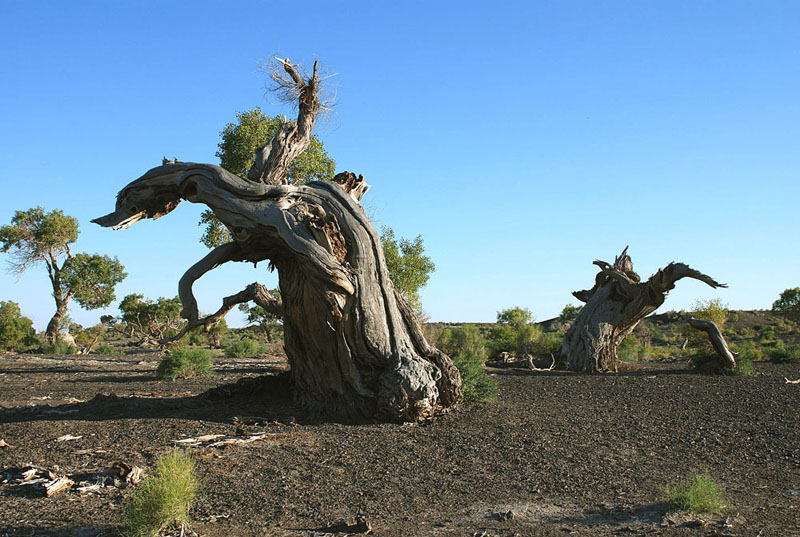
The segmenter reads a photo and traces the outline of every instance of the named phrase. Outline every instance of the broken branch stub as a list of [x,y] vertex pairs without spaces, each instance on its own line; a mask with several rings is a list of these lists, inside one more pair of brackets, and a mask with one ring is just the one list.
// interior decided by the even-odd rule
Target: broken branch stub
[[644,317],[655,311],[664,301],[668,292],[673,289],[677,281],[687,277],[699,280],[715,288],[727,286],[696,270],[685,264],[672,262],[643,282],[635,271],[626,247],[612,265],[599,260],[594,262],[601,270],[596,276],[594,286],[590,289],[574,292],[573,296],[586,303],[566,333],[560,354],[566,358],[569,368],[577,371],[600,372],[616,372],[618,367],[618,347]]

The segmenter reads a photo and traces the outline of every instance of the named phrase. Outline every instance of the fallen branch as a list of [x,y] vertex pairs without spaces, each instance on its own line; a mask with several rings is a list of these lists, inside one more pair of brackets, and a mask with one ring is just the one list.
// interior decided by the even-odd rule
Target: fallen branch
[[786,384],[800,384],[800,379],[795,380],[791,380],[786,377],[785,376],[785,380]]

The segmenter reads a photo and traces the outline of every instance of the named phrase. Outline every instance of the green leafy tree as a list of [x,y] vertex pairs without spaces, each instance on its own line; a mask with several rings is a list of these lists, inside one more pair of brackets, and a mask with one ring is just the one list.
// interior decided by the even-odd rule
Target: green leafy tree
[[489,331],[489,343],[491,358],[497,358],[503,351],[519,356],[533,352],[535,346],[542,336],[542,330],[534,321],[532,314],[529,309],[516,307],[497,312],[497,324]]
[[[270,117],[264,114],[259,107],[245,112],[236,112],[237,123],[229,123],[220,134],[221,138],[216,156],[220,158],[220,165],[227,170],[242,177],[246,177],[247,171],[253,164],[255,151],[269,141],[286,119],[282,116]],[[335,161],[327,155],[323,145],[316,135],[312,135],[309,147],[291,162],[288,174],[289,183],[300,184],[313,180],[332,180],[335,170]],[[205,227],[200,241],[211,249],[232,240],[230,233],[209,209],[202,213],[199,225]]]
[[420,315],[422,310],[419,292],[428,282],[431,274],[435,269],[435,265],[430,258],[424,254],[424,245],[422,237],[419,235],[412,240],[396,237],[394,231],[388,227],[383,227],[381,233],[381,240],[388,272],[393,283],[397,287],[414,310]]
[[114,287],[127,276],[118,260],[107,256],[71,253],[70,245],[77,240],[79,233],[78,220],[56,209],[48,213],[40,206],[24,211],[16,211],[10,225],[0,227],[0,250],[11,255],[10,268],[12,273],[20,274],[31,266],[44,265],[52,285],[56,311],[45,332],[50,342],[56,339],[60,323],[67,313],[68,305],[73,298],[81,307],[90,310],[107,306],[115,299]]
[[774,312],[783,314],[795,320],[800,321],[800,287],[785,289],[780,295],[778,300],[773,303],[772,309]]
[[576,319],[578,315],[582,308],[582,306],[578,306],[570,304],[568,304],[563,307],[561,314],[559,316],[559,320],[563,323],[570,323]]
[[[258,305],[246,303],[239,305],[239,309],[246,314],[249,325],[256,325],[260,327],[269,343],[274,342],[282,328],[282,318]],[[280,299],[280,290],[276,288],[268,291],[276,299]]]
[[31,319],[22,315],[20,307],[18,304],[12,301],[0,301],[0,350],[14,351],[29,346],[36,344],[36,334]]
[[140,294],[129,294],[120,302],[119,309],[122,314],[120,320],[125,326],[128,337],[136,336],[141,338],[140,344],[145,343],[154,343],[178,333],[186,323],[180,316],[182,305],[178,296],[169,299],[160,296],[156,301],[146,299]]

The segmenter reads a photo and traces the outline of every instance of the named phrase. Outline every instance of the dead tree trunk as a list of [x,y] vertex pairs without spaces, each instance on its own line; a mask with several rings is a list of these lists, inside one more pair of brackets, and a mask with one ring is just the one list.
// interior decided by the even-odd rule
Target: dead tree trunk
[[[173,210],[182,199],[207,205],[230,231],[235,240],[214,250],[188,270],[180,282],[180,294],[189,328],[215,321],[231,308],[238,296],[228,297],[218,313],[200,320],[191,288],[193,282],[210,270],[228,261],[268,262],[278,271],[284,322],[285,345],[298,401],[312,412],[346,420],[373,418],[412,421],[426,418],[461,401],[461,378],[451,359],[427,343],[413,313],[394,288],[388,274],[379,236],[358,202],[367,188],[362,178],[339,179],[336,183],[314,182],[301,186],[285,184],[286,169],[297,144],[305,144],[312,128],[305,116],[319,109],[308,99],[310,88],[316,88],[316,68],[308,81],[299,76],[287,59],[282,65],[299,87],[300,111],[298,122],[283,129],[261,149],[248,181],[212,164],[170,163],[154,168],[122,189],[117,198],[116,211],[94,221],[100,225],[124,228],[143,218],[157,218]],[[271,306],[267,298],[262,306]]]
[[585,304],[565,336],[561,354],[566,357],[570,369],[577,371],[600,372],[617,372],[617,348],[644,317],[653,312],[663,303],[668,293],[679,279],[686,277],[697,279],[715,288],[726,286],[682,263],[671,263],[658,271],[645,282],[641,282],[633,266],[626,247],[612,265],[602,261],[593,262],[600,268],[593,288],[572,293]]
[[719,357],[722,366],[732,370],[736,368],[736,362],[733,354],[730,350],[718,326],[713,321],[690,318],[688,322],[691,327],[707,333],[712,346]]

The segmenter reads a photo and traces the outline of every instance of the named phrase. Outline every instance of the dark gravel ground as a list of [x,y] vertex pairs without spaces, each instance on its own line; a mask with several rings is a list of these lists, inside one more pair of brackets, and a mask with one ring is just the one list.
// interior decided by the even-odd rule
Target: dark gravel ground
[[[155,457],[169,450],[173,440],[202,434],[269,433],[262,441],[222,448],[193,448],[203,486],[193,511],[191,529],[201,535],[233,537],[247,535],[310,536],[354,534],[356,516],[365,516],[375,536],[703,535],[800,536],[800,385],[786,384],[785,378],[800,379],[800,365],[757,364],[757,373],[749,377],[711,376],[689,372],[683,363],[643,363],[617,375],[538,373],[514,369],[492,370],[500,384],[500,399],[489,404],[469,405],[428,423],[347,425],[304,421],[285,391],[259,380],[196,397],[211,388],[285,367],[279,357],[262,360],[219,359],[215,378],[169,382],[154,379],[155,356],[63,357],[0,355],[0,436],[10,447],[0,448],[0,470],[31,463],[69,474],[99,470],[119,459],[152,470]],[[27,487],[0,485],[0,535],[114,535],[130,489],[107,488],[98,493],[67,492],[45,499]],[[680,512],[665,502],[664,487],[692,474],[708,471],[725,490],[731,507],[722,515],[693,515]],[[233,416],[264,416],[267,422],[242,426],[232,423]],[[55,439],[67,433],[82,438],[60,442]]]

